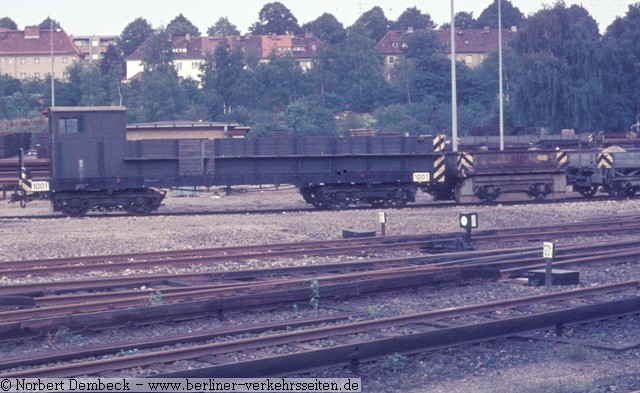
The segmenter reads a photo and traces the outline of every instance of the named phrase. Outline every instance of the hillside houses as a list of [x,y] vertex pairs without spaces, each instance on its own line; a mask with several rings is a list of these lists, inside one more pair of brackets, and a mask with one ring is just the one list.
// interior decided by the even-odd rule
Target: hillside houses
[[[266,62],[273,52],[279,55],[291,55],[303,70],[309,70],[312,66],[312,62],[320,47],[321,41],[310,32],[302,36],[282,35],[243,36],[213,37],[189,36],[191,35],[171,37],[174,65],[180,77],[200,80],[200,65],[204,63],[207,54],[212,52],[226,40],[232,50],[238,48],[247,54],[252,53],[259,58],[261,62]],[[126,58],[127,79],[133,78],[138,74],[143,71],[142,54],[148,41]]]
[[[472,68],[479,66],[489,54],[498,51],[498,30],[486,27],[483,29],[478,29],[458,30],[455,35],[456,53],[456,60]],[[387,80],[390,79],[391,71],[398,61],[402,59],[404,50],[411,35],[415,33],[413,29],[405,30],[393,30],[388,32],[376,45],[376,52],[384,58],[384,73]],[[435,30],[436,35],[442,43],[446,51],[447,56],[451,58],[451,30]],[[513,27],[510,29],[503,29],[502,34],[502,38],[504,43],[508,42],[517,34],[517,27]]]

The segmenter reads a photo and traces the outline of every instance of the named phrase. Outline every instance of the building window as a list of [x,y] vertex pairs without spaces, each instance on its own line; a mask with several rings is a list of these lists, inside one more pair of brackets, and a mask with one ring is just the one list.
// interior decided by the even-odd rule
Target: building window
[[92,46],[97,47],[99,46],[99,40],[92,40]]
[[92,60],[97,60],[99,59],[99,55],[97,54],[93,54],[92,56]]
[[63,71],[63,77],[64,79],[68,79],[69,75],[69,73],[65,71],[64,73]]
[[178,70],[182,70],[182,64],[183,63],[179,62],[177,63],[176,64],[176,69]]
[[68,60],[68,59],[67,57],[63,57],[62,59],[62,63],[65,64],[67,64]]
[[58,118],[58,133],[79,133],[84,132],[83,125],[83,117],[70,117],[66,118]]
[[38,72],[37,71],[34,75],[36,79],[40,79],[40,73]]
[[395,58],[394,56],[389,56],[388,59],[388,63],[390,64],[394,64],[396,59]]
[[192,69],[199,69],[199,65],[201,65],[197,62],[192,62]]
[[22,72],[20,74],[20,79],[26,79],[26,73]]
[[12,58],[5,58],[4,63],[7,64],[12,64]]
[[40,64],[40,58],[34,58],[34,64]]
[[469,65],[473,64],[473,60],[472,56],[468,55],[467,55],[465,59],[465,64]]
[[20,64],[24,65],[25,63],[26,65],[26,58],[20,58]]

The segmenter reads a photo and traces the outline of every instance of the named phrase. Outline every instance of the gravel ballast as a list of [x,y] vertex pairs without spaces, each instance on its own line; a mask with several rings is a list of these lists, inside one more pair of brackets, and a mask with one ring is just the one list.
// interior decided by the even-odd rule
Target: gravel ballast
[[[640,322],[632,316],[620,321],[577,326],[569,330],[567,339],[581,339],[574,344],[546,341],[537,337],[526,339],[502,339],[476,345],[411,355],[391,366],[385,359],[362,365],[357,373],[342,367],[302,375],[316,377],[362,377],[366,391],[457,392],[626,392],[640,389],[640,349],[613,351],[587,345],[586,340],[604,344],[632,344],[634,340],[640,342]],[[0,259],[5,261],[41,258],[204,248],[331,239],[341,238],[343,229],[379,230],[378,210],[319,211],[313,210],[292,213],[165,216],[160,215],[144,217],[119,216],[43,219],[36,220],[6,217],[51,214],[47,201],[34,201],[23,210],[17,205],[0,201]],[[640,200],[556,204],[500,205],[464,207],[401,209],[380,209],[387,212],[386,235],[407,235],[458,231],[458,213],[473,211],[479,214],[480,229],[542,225],[573,222],[638,214]],[[543,288],[526,286],[510,280],[455,288],[443,288],[404,294],[390,294],[341,302],[340,307],[380,317],[542,293]],[[279,191],[250,189],[245,193],[203,193],[198,198],[166,198],[159,212],[170,212],[254,209],[306,208],[301,196],[292,188]],[[640,271],[637,257],[614,263],[581,267],[581,287],[640,278]],[[90,342],[121,340],[138,335],[162,334],[162,326],[155,330],[91,333]],[[10,344],[7,354],[18,355],[22,344],[28,353],[37,353],[39,344],[46,352],[47,340]],[[622,237],[593,237],[548,239],[560,243],[584,244]],[[200,321],[169,329],[201,329],[196,324],[212,322]],[[0,276],[0,285],[11,284],[11,279]],[[243,324],[252,317],[248,314],[237,318]],[[427,196],[420,195],[420,201],[429,200]],[[552,332],[536,332],[541,337]],[[634,239],[634,233],[621,238]]]

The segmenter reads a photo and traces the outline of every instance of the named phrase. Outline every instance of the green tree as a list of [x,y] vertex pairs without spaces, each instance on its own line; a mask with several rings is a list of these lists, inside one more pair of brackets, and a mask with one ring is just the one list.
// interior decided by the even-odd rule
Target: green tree
[[263,63],[258,65],[255,71],[260,100],[258,103],[258,108],[271,110],[275,113],[280,113],[290,104],[296,100],[308,94],[308,79],[294,59],[290,56],[280,56],[275,54],[271,54],[267,63]]
[[171,21],[170,21],[166,28],[167,33],[177,36],[186,36],[188,33],[192,36],[199,36],[200,34],[199,29],[189,20],[181,13]]
[[362,14],[350,29],[356,28],[357,26],[361,26],[368,32],[368,36],[376,42],[379,42],[382,38],[390,29],[391,23],[386,17],[383,10],[378,6],[374,6],[372,9]]
[[173,68],[172,42],[169,38],[168,32],[165,30],[157,30],[150,35],[141,50],[141,54],[144,71],[149,72],[157,71],[161,72],[165,72],[169,69]]
[[501,5],[502,27],[505,28],[509,28],[513,26],[520,28],[523,24],[525,20],[524,14],[508,0],[494,0],[480,15],[477,19],[476,24],[478,28],[484,28],[482,27],[487,26],[498,29],[498,1],[502,1]]
[[149,23],[143,18],[137,18],[127,25],[117,39],[117,44],[119,49],[125,58],[132,54],[153,32],[153,29]]
[[167,69],[161,69],[154,72],[148,71],[143,72],[140,83],[140,96],[141,100],[139,104],[141,105],[140,111],[144,116],[144,121],[151,122],[173,120],[180,117],[180,116],[186,108],[187,100],[181,87],[177,72],[172,68]]
[[454,20],[455,22],[455,29],[473,29],[477,28],[477,23],[473,16],[472,12],[460,11],[455,14]]
[[280,2],[272,2],[264,5],[259,13],[259,20],[252,25],[249,29],[253,35],[266,35],[275,34],[279,35],[290,34],[295,34],[300,32],[300,28],[297,20],[290,10]]
[[208,54],[202,67],[202,88],[204,96],[209,112],[210,118],[218,118],[222,115],[226,115],[230,114],[235,106],[240,103],[238,100],[238,85],[245,72],[244,68],[243,57],[241,50],[231,50],[229,44],[225,41],[215,49],[213,53]]
[[385,94],[386,84],[384,80],[381,60],[375,52],[375,46],[376,42],[369,37],[369,30],[356,26],[351,28],[345,41],[335,53],[335,57],[331,61],[331,70],[336,78],[333,85],[334,93],[343,98],[348,104],[348,109],[359,111],[368,111],[373,109],[377,103],[381,101]]
[[325,13],[313,21],[309,22],[302,26],[302,30],[312,32],[325,43],[331,45],[335,45],[343,42],[346,37],[346,31],[342,23],[341,23],[331,14]]
[[211,37],[215,35],[223,36],[238,36],[241,34],[237,27],[229,21],[228,17],[220,17],[213,26],[209,27],[207,31],[207,35]]
[[433,29],[436,26],[428,13],[424,14],[417,9],[417,7],[412,7],[406,9],[398,18],[398,20],[393,24],[393,28],[399,30],[407,30],[410,28],[417,30]]
[[0,18],[0,28],[5,28],[9,30],[17,30],[18,28],[17,24],[10,18],[8,17],[4,17]]
[[61,95],[57,94],[57,100],[62,100],[66,101],[69,106],[99,106],[108,104],[108,97],[99,67],[92,63],[78,62],[74,62],[67,70],[69,76],[66,85],[66,94]]
[[544,9],[529,18],[513,42],[518,61],[517,73],[514,77],[513,104],[517,115],[516,119],[524,124],[550,127],[552,131],[557,132],[563,128],[571,128],[581,131],[601,129],[602,124],[601,113],[603,94],[602,80],[599,75],[600,53],[598,49],[600,38],[597,24],[583,7],[575,5],[568,8],[562,3],[558,3],[552,8]]
[[61,28],[60,22],[53,19],[48,16],[47,17],[46,19],[45,19],[38,25],[40,29],[45,30],[49,30],[53,27],[54,29],[58,29]]
[[445,101],[450,100],[451,94],[451,75],[450,62],[446,57],[444,48],[442,43],[436,35],[435,31],[427,30],[423,31],[417,31],[408,37],[407,46],[404,50],[405,61],[409,62],[408,67],[412,67],[413,71],[413,82],[409,84],[413,90],[413,102],[421,101],[429,96],[434,96],[439,101]]
[[324,108],[316,103],[304,98],[296,100],[287,106],[284,113],[284,120],[288,129],[299,135],[335,135],[335,119],[332,112]]
[[637,93],[640,88],[640,82],[636,76],[640,73],[640,16],[640,3],[629,5],[626,16],[617,18],[607,29],[602,39],[603,61],[601,67],[601,71],[603,78],[603,85],[608,87],[604,90],[606,105],[601,108],[605,120],[604,129],[620,131],[628,130],[630,124],[634,123],[640,117],[640,98]]

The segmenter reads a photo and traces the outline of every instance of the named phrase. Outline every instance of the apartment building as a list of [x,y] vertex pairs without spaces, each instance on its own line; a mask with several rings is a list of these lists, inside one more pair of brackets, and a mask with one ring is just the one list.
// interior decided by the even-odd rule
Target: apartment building
[[93,62],[98,62],[103,58],[105,53],[110,45],[117,46],[116,36],[101,36],[94,35],[90,36],[72,36],[72,40],[73,42],[83,55],[85,60]]
[[[482,29],[457,30],[455,34],[456,60],[472,68],[479,66],[490,53],[498,51],[498,30],[486,27]],[[408,41],[411,35],[415,33],[413,29],[405,30],[393,30],[388,32],[377,44],[375,48],[376,52],[384,58],[384,69],[385,77],[389,80],[393,68],[402,57]],[[448,58],[451,58],[451,30],[435,30],[436,35],[443,44]],[[514,37],[517,32],[517,28],[513,27],[510,29],[502,29],[502,36],[503,43],[509,42]]]
[[[210,37],[192,36],[188,35],[171,37],[173,57],[173,63],[180,77],[200,80],[200,67],[204,62],[207,54],[212,52],[226,40],[232,50],[239,48],[246,53],[254,53],[263,62],[267,62],[269,57],[273,53],[280,55],[291,55],[303,70],[309,70],[312,66],[312,62],[322,42],[310,32],[302,36],[280,35],[250,36],[252,35],[223,37],[217,36]],[[142,53],[147,43],[147,41],[126,58],[126,76],[128,80],[143,72]]]
[[0,29],[0,74],[23,80],[28,79],[44,79],[53,72],[55,79],[67,79],[66,69],[75,61],[79,61],[83,58],[82,54],[64,30],[60,29],[41,29],[37,26],[28,26],[23,30],[14,30]]

